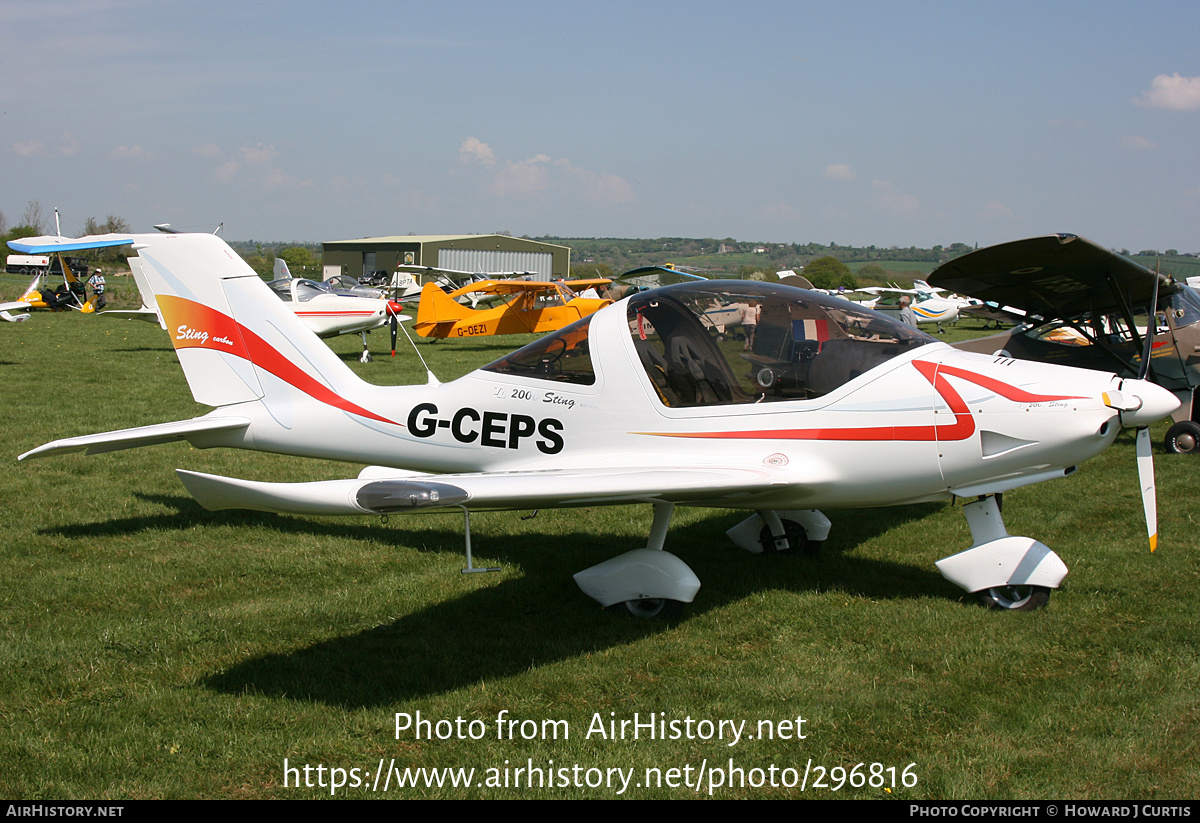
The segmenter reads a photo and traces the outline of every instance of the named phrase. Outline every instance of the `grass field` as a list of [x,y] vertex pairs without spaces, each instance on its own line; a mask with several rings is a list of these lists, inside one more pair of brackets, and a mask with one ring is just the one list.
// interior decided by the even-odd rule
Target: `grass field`
[[[1200,794],[1199,540],[1190,497],[1200,462],[1159,453],[1160,548],[1147,552],[1130,434],[1068,479],[1014,491],[1004,498],[1007,529],[1041,539],[1063,557],[1072,571],[1045,611],[1027,614],[986,612],[936,572],[933,561],[970,545],[965,518],[952,504],[827,513],[835,526],[820,558],[755,557],[734,548],[722,533],[743,514],[697,508],[678,512],[666,547],[684,557],[704,583],[695,603],[674,621],[644,621],[600,609],[574,587],[571,573],[644,543],[652,518],[648,507],[477,514],[471,519],[477,565],[501,566],[498,574],[463,575],[461,520],[455,516],[330,519],[202,510],[172,475],[175,468],[282,481],[354,476],[359,467],[235,451],[201,451],[179,444],[86,457],[78,455],[16,463],[16,455],[55,438],[185,418],[202,411],[192,400],[164,332],[148,324],[42,312],[20,325],[0,324],[0,375],[4,377],[3,570],[0,575],[0,796],[11,798],[329,798],[331,776],[367,785],[337,789],[337,797],[690,797],[709,793],[679,785],[705,766],[722,770],[718,798],[1193,798]],[[524,341],[420,343],[440,379],[458,376]],[[371,792],[380,763],[400,769],[475,769],[471,788],[419,785]],[[422,380],[411,350],[361,366],[352,338],[332,342],[349,365],[373,383]],[[677,721],[678,739],[604,739],[593,723],[635,719]],[[701,721],[742,721],[754,739],[704,739]],[[418,739],[411,727],[396,734],[397,716],[418,714],[434,724]],[[550,785],[526,789],[528,765],[550,771]],[[503,714],[520,723],[498,740],[497,718]],[[615,769],[634,770],[624,793]]]

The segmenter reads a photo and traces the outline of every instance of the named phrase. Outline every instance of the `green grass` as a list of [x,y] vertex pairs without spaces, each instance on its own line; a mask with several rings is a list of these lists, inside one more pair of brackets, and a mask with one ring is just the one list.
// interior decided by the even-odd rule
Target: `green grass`
[[[283,788],[283,762],[374,770],[381,757],[399,767],[547,767],[666,769],[733,763],[742,770],[878,763],[917,775],[916,787],[812,788],[806,798],[1191,798],[1200,793],[1200,678],[1196,634],[1200,613],[1197,525],[1190,494],[1200,462],[1159,454],[1160,549],[1146,551],[1130,435],[1070,478],[1005,495],[1008,531],[1037,537],[1063,555],[1072,572],[1047,609],[1033,614],[987,613],[936,573],[932,562],[970,543],[963,514],[950,504],[827,513],[835,526],[820,559],[749,556],[734,548],[721,533],[744,515],[720,510],[680,510],[667,541],[705,583],[693,605],[674,621],[641,621],[599,609],[573,586],[571,573],[643,543],[652,519],[648,506],[474,515],[472,522],[476,564],[502,566],[500,574],[463,575],[461,520],[455,516],[331,519],[201,510],[172,476],[177,467],[257,479],[296,480],[353,476],[358,467],[235,451],[201,451],[180,445],[16,463],[15,455],[58,437],[185,418],[198,412],[163,332],[148,324],[42,312],[23,325],[0,324],[0,374],[4,379],[3,570],[0,574],[0,796],[12,798],[284,798],[329,796],[329,789]],[[607,740],[584,736],[596,712],[604,720],[656,712],[675,720],[805,720],[803,740]],[[339,791],[347,797],[611,797],[606,788],[446,788],[370,790]],[[440,379],[451,379],[525,341],[509,339],[418,344]],[[419,740],[394,732],[396,712],[484,721],[482,740]],[[378,383],[418,382],[424,376],[410,350],[361,366],[354,337],[332,342],[354,370]],[[496,740],[495,719],[501,711],[518,720],[565,720],[570,739]],[[738,787],[717,789],[719,797],[801,797],[799,789]],[[688,797],[691,789],[634,787],[625,797]]]

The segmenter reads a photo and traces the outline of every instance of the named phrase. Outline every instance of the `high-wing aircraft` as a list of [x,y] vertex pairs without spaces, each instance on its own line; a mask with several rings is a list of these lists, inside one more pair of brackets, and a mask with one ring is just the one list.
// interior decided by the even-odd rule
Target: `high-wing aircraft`
[[457,294],[456,300],[476,309],[480,299],[486,295],[470,291],[462,290],[461,287],[474,283],[482,283],[498,280],[526,279],[537,273],[530,271],[489,272],[476,272],[438,267],[403,264],[397,266],[396,271],[392,276],[389,287],[396,299],[407,301],[419,299],[423,290],[421,279],[427,284],[431,282],[436,283],[444,292]]
[[[453,338],[555,331],[592,313],[613,302],[607,299],[578,296],[575,290],[610,283],[608,279],[567,281],[487,280],[467,284],[447,294],[443,289],[434,283],[426,283],[422,291],[414,330],[423,337]],[[457,302],[457,298],[468,293],[499,296],[508,300],[492,308],[472,309]]]
[[[964,508],[975,544],[936,563],[945,577],[994,607],[1023,610],[1043,605],[1068,572],[1060,557],[1032,538],[1007,535],[995,497],[1004,491],[1072,474],[1079,464],[1111,445],[1122,426],[1142,427],[1170,413],[1178,403],[1171,393],[1145,380],[958,351],[917,330],[841,300],[781,285],[747,281],[685,283],[637,294],[573,323],[451,383],[385,387],[365,383],[311,333],[224,242],[212,235],[133,236],[195,400],[215,409],[193,419],[57,440],[21,455],[23,460],[73,452],[100,453],[185,439],[198,448],[232,447],[369,464],[357,478],[303,483],[256,482],[179,470],[183,483],[204,507],[325,515],[379,515],[440,510],[463,511],[468,572],[471,565],[470,511],[647,504],[655,511],[648,543],[575,575],[582,590],[605,606],[623,604],[635,614],[656,614],[668,601],[691,602],[700,584],[683,560],[663,550],[675,505],[744,509],[750,516],[728,532],[734,543],[754,553],[819,545],[831,527],[819,507],[856,508],[978,497]],[[756,341],[791,369],[779,391],[765,392],[756,384],[742,343],[718,344],[700,319],[713,300],[761,305]],[[1153,482],[1145,483],[1149,532],[1154,535]]]
[[1179,453],[1200,452],[1200,407],[1193,398],[1200,383],[1200,296],[1192,289],[1077,235],[1059,234],[1006,243],[974,251],[942,265],[930,277],[931,283],[1026,313],[1023,324],[995,335],[955,344],[959,349],[1134,375],[1140,374],[1147,327],[1152,328],[1149,378],[1173,392],[1182,403],[1166,436],[1166,449]]

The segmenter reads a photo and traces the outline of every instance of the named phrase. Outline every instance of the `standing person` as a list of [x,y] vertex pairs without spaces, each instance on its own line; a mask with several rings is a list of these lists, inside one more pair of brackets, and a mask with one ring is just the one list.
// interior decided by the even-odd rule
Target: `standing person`
[[760,308],[755,300],[750,300],[741,308],[741,324],[745,339],[744,350],[752,350],[754,344],[756,328],[758,323]]
[[899,316],[902,323],[916,328],[918,324],[916,316],[911,307],[911,298],[907,295],[901,297],[899,301],[900,311]]
[[105,295],[106,283],[101,269],[97,268],[92,276],[88,279],[88,285],[92,287],[96,300],[94,307],[95,310],[103,309],[107,303],[107,299]]

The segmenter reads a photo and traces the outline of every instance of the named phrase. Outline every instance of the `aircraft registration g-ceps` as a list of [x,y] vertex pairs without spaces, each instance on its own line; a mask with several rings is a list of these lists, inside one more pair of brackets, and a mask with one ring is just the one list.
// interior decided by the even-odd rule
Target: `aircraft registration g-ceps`
[[[788,286],[747,281],[694,281],[637,293],[451,382],[393,387],[373,386],[359,379],[278,300],[255,273],[215,235],[132,236],[195,399],[216,409],[194,419],[58,440],[22,455],[22,460],[71,452],[97,453],[181,440],[202,448],[225,446],[369,464],[356,478],[303,483],[256,482],[178,470],[183,483],[203,507],[323,515],[378,515],[449,509],[463,511],[470,571],[470,511],[647,504],[655,515],[647,544],[574,575],[582,590],[605,606],[625,603],[634,614],[655,614],[669,601],[692,602],[700,583],[684,561],[664,550],[675,505],[746,509],[749,517],[728,531],[734,543],[754,553],[810,548],[827,538],[831,523],[817,509],[869,507],[979,497],[964,507],[974,543],[936,563],[947,578],[996,608],[1029,609],[1043,604],[1068,572],[1060,557],[1032,538],[1007,535],[995,498],[1005,491],[1067,475],[1113,443],[1122,426],[1142,427],[1171,413],[1178,401],[1150,382],[1091,371],[958,351],[911,327],[845,301]],[[721,344],[701,319],[713,306],[753,301],[762,308],[752,351],[732,339]],[[766,362],[774,372],[766,387],[760,377]]]

